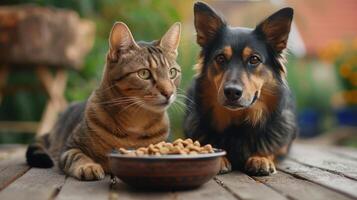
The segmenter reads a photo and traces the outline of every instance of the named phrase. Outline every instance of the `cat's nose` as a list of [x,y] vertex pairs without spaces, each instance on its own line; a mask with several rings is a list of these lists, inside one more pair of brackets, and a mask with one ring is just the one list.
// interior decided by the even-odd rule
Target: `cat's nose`
[[169,101],[173,94],[173,92],[171,91],[164,91],[160,93],[162,94],[161,95],[165,97],[167,101]]

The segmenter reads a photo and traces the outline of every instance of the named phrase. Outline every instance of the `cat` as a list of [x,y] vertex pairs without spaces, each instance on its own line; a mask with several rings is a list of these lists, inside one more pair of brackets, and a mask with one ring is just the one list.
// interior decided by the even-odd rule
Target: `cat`
[[105,174],[110,172],[107,154],[115,148],[136,148],[162,141],[167,139],[169,132],[169,119],[166,111],[170,104],[175,100],[181,77],[181,68],[176,62],[180,38],[181,26],[178,22],[171,26],[161,39],[153,42],[136,42],[127,26],[122,22],[118,22],[113,25],[109,38],[109,50],[106,57],[106,64],[99,87],[95,89],[85,102],[75,103],[69,106],[66,111],[62,114],[50,133],[38,138],[34,144],[29,145],[26,155],[27,163],[34,167],[48,168],[57,165],[65,174],[81,180],[98,180],[104,178]]

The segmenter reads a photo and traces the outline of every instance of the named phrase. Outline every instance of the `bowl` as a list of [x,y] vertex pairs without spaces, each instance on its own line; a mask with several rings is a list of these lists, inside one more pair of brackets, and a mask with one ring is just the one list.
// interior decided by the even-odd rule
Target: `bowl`
[[219,172],[221,164],[221,159],[226,153],[224,150],[214,149],[214,153],[191,155],[166,155],[156,156],[152,155],[134,156],[127,155],[116,152],[109,154],[109,163],[110,161],[111,172],[125,183],[136,188],[153,189],[165,190],[174,189],[189,189],[198,187],[211,179]]

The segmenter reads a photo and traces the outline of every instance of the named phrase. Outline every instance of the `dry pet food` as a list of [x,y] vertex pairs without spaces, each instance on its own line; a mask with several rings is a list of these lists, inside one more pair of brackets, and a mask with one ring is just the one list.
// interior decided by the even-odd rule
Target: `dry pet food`
[[178,139],[173,142],[174,143],[165,142],[163,141],[156,144],[151,144],[147,147],[143,147],[139,148],[134,151],[126,150],[128,149],[120,148],[119,151],[120,153],[129,155],[133,156],[152,155],[158,155],[156,156],[172,154],[188,155],[203,154],[210,153],[214,153],[214,150],[210,144],[209,144],[202,146],[201,145],[198,141],[194,141],[191,139]]

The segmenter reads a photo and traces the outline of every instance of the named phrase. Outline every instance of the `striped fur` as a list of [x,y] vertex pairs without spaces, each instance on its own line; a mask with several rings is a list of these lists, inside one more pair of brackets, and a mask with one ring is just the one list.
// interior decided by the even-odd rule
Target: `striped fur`
[[[93,180],[102,179],[105,173],[110,173],[107,154],[115,148],[135,148],[166,140],[169,133],[169,122],[166,110],[175,98],[180,79],[180,68],[176,62],[178,42],[180,33],[180,24],[174,24],[161,40],[150,43],[141,42],[136,43],[133,39],[129,30],[124,23],[115,23],[110,38],[110,47],[101,83],[93,92],[87,101],[73,104],[62,114],[55,126],[49,134],[37,140],[35,144],[29,146],[27,156],[28,165],[38,167],[51,167],[54,163],[67,174],[82,180]],[[143,69],[149,70],[151,77],[147,79],[140,78],[139,71]],[[177,71],[177,76],[172,77],[169,71],[174,67]],[[47,145],[43,144],[46,137]]]

